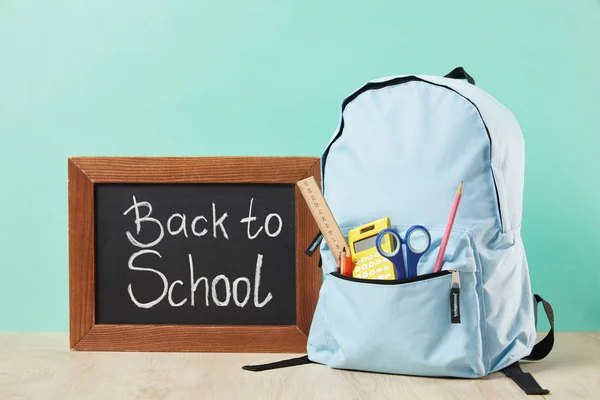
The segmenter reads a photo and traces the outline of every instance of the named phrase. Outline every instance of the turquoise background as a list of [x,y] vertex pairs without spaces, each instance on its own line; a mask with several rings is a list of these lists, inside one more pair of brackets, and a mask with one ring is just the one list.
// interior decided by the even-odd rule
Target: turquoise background
[[57,1],[7,0],[0,2],[0,211],[0,331],[68,331],[67,157],[79,155],[320,155],[337,124],[341,99],[369,79],[396,74],[417,73],[442,75],[461,64],[476,78],[479,85],[509,107],[519,119],[526,139],[526,181],[523,229],[534,289],[554,303],[558,330],[600,330],[600,179],[600,50],[600,2],[596,0],[554,0],[360,1],[270,0],[248,1]]

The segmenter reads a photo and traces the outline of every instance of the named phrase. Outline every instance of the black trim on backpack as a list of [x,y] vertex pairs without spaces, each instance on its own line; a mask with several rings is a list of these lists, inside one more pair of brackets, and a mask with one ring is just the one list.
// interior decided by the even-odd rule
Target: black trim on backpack
[[[394,86],[414,81],[418,81],[450,90],[463,98],[473,105],[477,111],[486,131],[490,145],[490,161],[492,158],[492,139],[487,125],[481,114],[480,110],[474,102],[467,97],[455,90],[447,86],[435,83],[425,80],[413,75],[411,75],[392,79],[387,81],[375,82],[369,82],[353,93],[342,102],[341,111],[341,118],[339,128],[337,133],[326,148],[323,154],[321,163],[322,179],[322,191],[325,192],[325,168],[328,154],[332,145],[341,137],[345,123],[343,113],[347,105],[354,100],[360,95],[368,91],[380,89],[390,86]],[[503,232],[504,229],[500,201],[497,184],[493,170],[490,164],[491,173],[494,184],[498,210],[500,227]],[[450,74],[461,67],[459,67],[448,74]],[[468,75],[464,69],[465,75]]]
[[265,364],[253,365],[247,365],[242,367],[244,370],[256,372],[287,367],[296,366],[313,363],[313,361],[309,360],[307,355],[301,357],[283,360]]
[[426,280],[451,274],[453,271],[443,270],[442,271],[433,273],[425,274],[407,278],[401,279],[390,280],[368,279],[359,278],[351,276],[347,276],[342,274],[338,272],[332,272],[331,275],[343,280],[371,285],[400,285]]
[[458,67],[453,70],[444,76],[444,77],[454,79],[458,79],[467,80],[467,82],[473,85],[475,85],[475,81],[473,77],[466,72],[463,67]]
[[[550,324],[550,330],[546,336],[534,346],[530,355],[524,358],[524,360],[536,361],[544,358],[549,354],[553,347],[554,341],[554,314],[551,305],[540,296],[535,293],[536,307],[541,302]],[[530,373],[525,373],[521,368],[519,361],[517,361],[502,370],[504,374],[513,380],[527,395],[539,395],[548,394],[549,390],[542,388]]]

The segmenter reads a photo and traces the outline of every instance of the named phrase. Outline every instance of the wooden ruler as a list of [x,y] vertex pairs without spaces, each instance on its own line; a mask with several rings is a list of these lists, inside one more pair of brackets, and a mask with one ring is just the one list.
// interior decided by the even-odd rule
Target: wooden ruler
[[325,200],[315,179],[312,176],[298,182],[297,184],[329,248],[336,261],[344,248],[346,249],[346,253],[350,255],[350,250],[342,233],[330,209]]

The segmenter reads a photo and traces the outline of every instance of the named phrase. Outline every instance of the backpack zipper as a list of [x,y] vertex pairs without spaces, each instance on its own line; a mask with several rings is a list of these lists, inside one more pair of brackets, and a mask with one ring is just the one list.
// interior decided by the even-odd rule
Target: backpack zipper
[[400,285],[420,281],[426,280],[437,277],[451,274],[452,271],[445,270],[440,272],[421,275],[414,277],[398,280],[389,280],[369,279],[357,278],[340,274],[339,272],[334,272],[330,274],[341,279],[349,281],[369,284],[384,285]]
[[450,304],[451,324],[461,323],[460,312],[460,279],[458,271],[452,271],[452,276],[450,294]]
[[[342,105],[340,126],[337,134],[325,149],[322,159],[322,191],[325,192],[325,169],[327,157],[331,146],[341,137],[344,127],[344,123],[343,113],[347,105],[361,94],[367,91],[380,89],[389,86],[394,86],[413,81],[418,81],[447,89],[457,94],[469,102],[476,109],[481,120],[485,128],[490,144],[490,164],[492,157],[492,140],[486,123],[481,114],[479,109],[470,99],[453,89],[447,86],[434,83],[424,80],[415,76],[408,76],[406,77],[396,78],[389,81],[381,82],[371,82],[366,84],[343,101]],[[502,214],[497,184],[493,170],[490,165],[491,172],[495,189],[500,226],[501,230],[503,230]]]

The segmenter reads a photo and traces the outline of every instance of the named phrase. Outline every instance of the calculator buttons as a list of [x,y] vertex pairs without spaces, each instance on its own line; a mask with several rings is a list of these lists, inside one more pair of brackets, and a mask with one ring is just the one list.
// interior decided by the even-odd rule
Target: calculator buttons
[[383,268],[379,267],[378,269],[377,267],[377,272],[380,273],[384,272],[383,271]]
[[375,270],[370,270],[369,274],[371,275],[369,276],[375,276],[375,272],[376,274]]
[[365,271],[367,268],[367,264],[363,264],[362,266],[362,270]]
[[381,254],[377,252],[375,255],[375,257],[381,257]]
[[391,274],[390,273],[386,273],[388,274],[385,274],[385,278],[387,279],[391,278]]
[[382,263],[382,260],[377,260],[374,262],[378,265]]
[[369,255],[368,258],[370,260],[372,260],[374,256],[373,255]]
[[356,260],[354,263],[356,264],[354,265],[358,265],[362,262],[360,260]]
[[363,263],[367,261],[367,259],[368,258],[364,257],[361,259],[361,263],[362,261]]
[[359,273],[361,270],[360,266],[357,266],[354,271],[356,272],[354,273]]
[[390,269],[390,266],[389,265],[385,265],[383,268],[385,269],[383,270],[387,270],[386,271]]
[[368,278],[369,274],[367,271],[364,271],[362,276],[364,277],[362,278]]
[[370,268],[374,267],[375,263],[374,262],[370,262],[369,265]]

